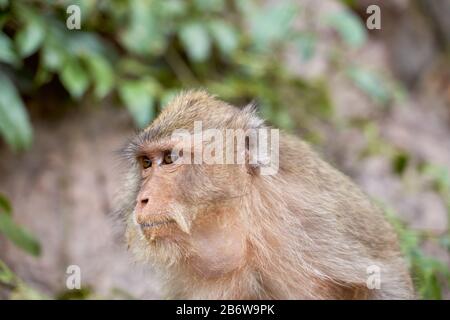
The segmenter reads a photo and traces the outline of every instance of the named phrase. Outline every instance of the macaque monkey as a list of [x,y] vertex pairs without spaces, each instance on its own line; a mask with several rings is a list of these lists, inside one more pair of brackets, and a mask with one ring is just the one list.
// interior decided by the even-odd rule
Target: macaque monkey
[[[168,298],[183,299],[406,299],[414,297],[411,280],[394,232],[382,213],[350,179],[319,158],[306,143],[291,135],[281,132],[278,139],[271,137],[271,149],[275,149],[278,163],[274,172],[262,174],[268,158],[256,151],[248,136],[244,138],[243,148],[237,148],[239,137],[223,143],[222,150],[215,149],[209,154],[220,160],[228,148],[232,146],[232,161],[239,157],[245,160],[240,163],[193,161],[197,153],[212,143],[212,139],[201,140],[194,145],[189,143],[203,135],[193,130],[197,122],[202,124],[202,130],[213,130],[224,138],[227,130],[243,131],[254,130],[268,131],[272,129],[261,120],[252,106],[240,109],[219,100],[203,91],[190,91],[177,96],[150,125],[125,147],[123,151],[130,168],[123,194],[124,198],[118,210],[126,225],[126,237],[130,250],[140,259],[152,264],[161,275]],[[172,133],[178,130],[184,130],[184,140]]]

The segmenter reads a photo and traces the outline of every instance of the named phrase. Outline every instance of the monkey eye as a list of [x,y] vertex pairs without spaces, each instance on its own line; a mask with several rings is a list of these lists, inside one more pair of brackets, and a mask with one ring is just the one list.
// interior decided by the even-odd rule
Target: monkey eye
[[171,164],[176,161],[179,157],[179,155],[177,153],[172,150],[168,151],[167,150],[164,154],[163,160],[163,164]]
[[141,158],[141,162],[143,169],[146,169],[152,166],[152,162],[148,157],[144,156],[142,157]]

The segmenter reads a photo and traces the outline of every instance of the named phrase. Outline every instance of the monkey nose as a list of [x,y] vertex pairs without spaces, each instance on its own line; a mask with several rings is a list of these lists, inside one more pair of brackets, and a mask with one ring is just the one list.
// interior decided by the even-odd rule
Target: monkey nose
[[136,209],[139,211],[143,210],[147,205],[149,202],[149,197],[144,195],[137,197]]

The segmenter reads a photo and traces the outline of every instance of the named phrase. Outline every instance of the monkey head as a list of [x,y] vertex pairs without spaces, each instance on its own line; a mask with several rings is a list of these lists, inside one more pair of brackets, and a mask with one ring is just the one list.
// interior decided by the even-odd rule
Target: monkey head
[[[232,161],[226,161],[226,148],[222,141],[208,140],[220,143],[218,147],[211,150],[205,140],[198,142],[197,138],[206,131],[213,130],[221,137],[225,138],[226,130],[244,130],[263,125],[252,109],[241,110],[218,100],[202,92],[194,92],[175,98],[161,113],[148,128],[136,136],[124,150],[126,157],[131,163],[131,191],[126,204],[122,210],[127,220],[127,238],[130,246],[137,255],[154,262],[162,262],[166,265],[172,265],[181,259],[191,259],[198,262],[192,265],[209,265],[222,271],[236,266],[245,252],[245,225],[240,222],[239,211],[240,202],[247,192],[247,188],[255,174],[256,163],[249,164],[249,141],[244,139],[244,149],[239,148],[239,137],[235,136],[225,142],[228,148],[232,144]],[[198,124],[202,126],[199,133],[195,130]],[[240,155],[244,158],[242,162],[237,161]]]

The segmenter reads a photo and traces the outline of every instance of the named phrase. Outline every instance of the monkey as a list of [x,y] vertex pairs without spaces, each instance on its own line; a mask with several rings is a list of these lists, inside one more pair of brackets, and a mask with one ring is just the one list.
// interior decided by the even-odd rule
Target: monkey
[[[239,164],[192,162],[194,147],[189,146],[179,151],[180,139],[174,139],[173,131],[183,130],[195,140],[194,124],[201,121],[204,130],[273,130],[258,114],[257,108],[251,105],[241,109],[225,102],[203,90],[183,91],[171,101],[148,127],[134,137],[122,150],[128,169],[117,211],[125,227],[125,236],[129,249],[137,259],[152,266],[164,283],[166,298],[177,299],[410,299],[415,297],[412,282],[394,230],[385,218],[383,213],[351,179],[320,158],[308,143],[293,135],[285,132],[278,133],[278,170],[272,174],[261,174],[265,164],[249,145],[249,139],[245,139],[244,161]],[[215,150],[217,156],[223,151]]]

